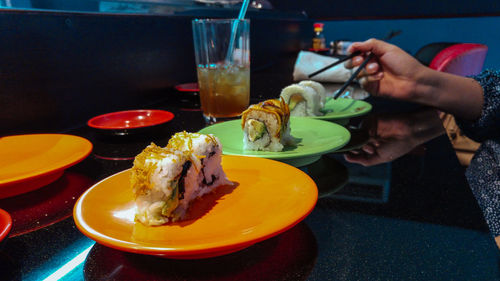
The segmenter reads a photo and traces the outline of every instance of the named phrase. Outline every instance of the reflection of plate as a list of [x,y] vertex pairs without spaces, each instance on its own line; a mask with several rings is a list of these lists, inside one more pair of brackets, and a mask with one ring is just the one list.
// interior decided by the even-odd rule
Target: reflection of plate
[[235,182],[235,186],[221,186],[213,193],[207,195],[191,207],[188,220],[156,227],[148,227],[134,221],[135,206],[132,191],[126,187],[129,186],[130,169],[107,178],[92,187],[79,198],[74,209],[74,217],[77,227],[87,236],[106,246],[125,251],[174,258],[201,258],[221,255],[237,251],[287,230],[306,217],[313,208],[317,199],[317,188],[312,179],[300,170],[276,161],[258,158],[231,156],[223,155],[222,164],[229,179]]
[[317,185],[319,193],[319,197],[321,198],[334,193],[338,191],[346,185],[348,181],[348,169],[341,163],[335,159],[332,158],[327,155],[323,155],[320,160],[307,166],[303,168],[307,173],[313,179]]
[[5,210],[1,209],[0,210],[0,241],[7,237],[12,226],[12,220],[10,215]]
[[175,86],[175,89],[180,92],[199,92],[199,90],[198,83],[194,82],[195,83],[190,83],[180,84]]
[[178,98],[181,104],[181,111],[200,111],[200,102],[199,91],[198,82],[188,83],[176,85],[175,87]]
[[89,155],[93,145],[87,140],[77,136],[57,134],[35,134],[33,135],[23,135],[4,137],[0,138],[0,198],[4,198],[28,192],[46,185],[58,179],[63,173],[65,169],[79,162]]
[[200,130],[201,133],[209,134],[213,134],[219,138],[222,144],[224,154],[260,157],[278,160],[296,166],[303,166],[315,162],[320,158],[322,154],[333,151],[342,147],[349,141],[350,137],[349,131],[343,127],[334,123],[317,120],[308,118],[292,117],[290,121],[291,133],[293,137],[300,140],[297,147],[286,147],[282,152],[255,151],[243,150],[243,133],[240,120],[234,120],[216,124]]
[[117,135],[126,135],[136,131],[139,132],[146,128],[160,125],[168,122],[174,118],[174,114],[168,111],[160,110],[131,110],[127,111],[122,111],[104,114],[94,117],[87,122],[87,126],[106,132]]
[[228,255],[209,259],[187,260],[175,260],[123,252],[96,244],[91,249],[85,261],[84,270],[85,280],[194,280],[243,281],[252,280],[294,280],[298,281],[307,279],[315,263],[317,254],[317,243],[313,233],[303,221],[280,235],[254,245],[242,251]]
[[14,223],[9,237],[13,237],[31,232],[46,227],[71,216],[73,208],[77,198],[92,185],[92,181],[88,178],[82,175],[67,170],[59,179],[43,188],[35,191],[13,197],[0,200],[0,206],[10,213]]
[[338,98],[336,99],[328,98],[326,103],[322,111],[326,113],[326,114],[322,116],[318,116],[310,117],[315,119],[330,120],[344,119],[351,118],[359,116],[366,114],[371,111],[372,107],[371,104],[361,100],[357,100],[344,98]]

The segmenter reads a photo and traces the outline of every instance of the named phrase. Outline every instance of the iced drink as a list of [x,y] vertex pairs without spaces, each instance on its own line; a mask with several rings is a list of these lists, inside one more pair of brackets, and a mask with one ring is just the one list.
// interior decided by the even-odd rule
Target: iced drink
[[192,21],[195,57],[200,94],[201,106],[206,123],[211,124],[239,116],[249,106],[250,88],[250,20],[224,19],[196,19]]
[[220,65],[211,67],[198,67],[197,70],[202,112],[207,116],[217,118],[224,117],[234,117],[239,115],[249,106],[250,86],[250,72],[249,67],[229,66]]

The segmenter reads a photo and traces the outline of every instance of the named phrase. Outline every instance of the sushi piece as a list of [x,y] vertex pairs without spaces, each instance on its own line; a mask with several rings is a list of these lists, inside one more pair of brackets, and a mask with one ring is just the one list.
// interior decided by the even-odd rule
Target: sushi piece
[[135,158],[132,170],[131,183],[137,207],[135,219],[148,226],[159,225],[184,219],[190,204],[193,200],[210,192],[219,186],[232,183],[227,179],[221,165],[221,145],[218,139],[212,135],[207,135],[196,133],[179,132],[175,134],[169,141],[165,148],[159,147],[153,143],[147,147]]
[[299,82],[299,85],[313,88],[320,97],[320,108],[323,108],[326,102],[326,91],[322,84],[318,82],[310,80],[306,80]]
[[289,106],[290,110],[292,116],[319,116],[323,115],[320,111],[324,104],[322,104],[321,100],[321,96],[311,87],[297,84],[293,84],[288,86],[283,89],[280,95]]
[[241,125],[244,133],[243,141],[245,150],[279,151],[282,151],[285,145],[294,145],[294,140],[290,133],[289,121],[290,115],[289,106],[282,100],[270,99],[257,104],[252,105],[242,113],[242,121]]

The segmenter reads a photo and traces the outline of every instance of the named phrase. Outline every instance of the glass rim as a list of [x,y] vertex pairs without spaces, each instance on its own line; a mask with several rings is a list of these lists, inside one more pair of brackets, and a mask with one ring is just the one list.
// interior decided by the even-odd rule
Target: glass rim
[[194,19],[193,18],[192,23],[212,23],[210,22],[217,23],[232,22],[237,21],[246,22],[250,22],[250,19],[241,19],[241,20],[233,18],[215,19],[211,18],[207,18],[205,19]]

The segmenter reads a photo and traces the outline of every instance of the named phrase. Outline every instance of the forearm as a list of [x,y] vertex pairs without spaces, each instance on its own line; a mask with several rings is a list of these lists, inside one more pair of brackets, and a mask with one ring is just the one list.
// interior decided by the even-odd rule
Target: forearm
[[443,111],[450,113],[459,118],[466,120],[475,120],[480,117],[484,103],[483,90],[480,84],[473,79],[436,71],[428,68],[425,68],[418,77],[414,89],[414,95],[415,101],[438,108]]

